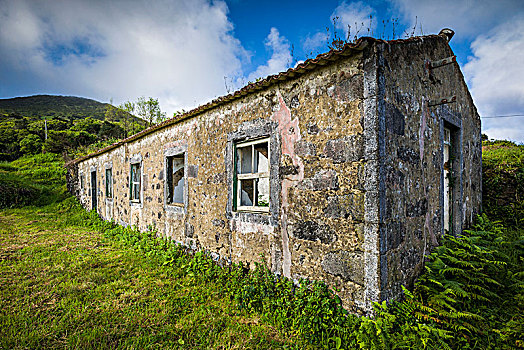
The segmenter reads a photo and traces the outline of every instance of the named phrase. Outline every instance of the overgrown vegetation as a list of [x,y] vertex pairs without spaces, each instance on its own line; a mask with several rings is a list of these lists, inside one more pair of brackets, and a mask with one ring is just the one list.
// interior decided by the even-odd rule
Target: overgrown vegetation
[[[488,143],[484,149],[484,191],[497,191],[503,194],[504,202],[494,202],[492,196],[484,200],[487,215],[479,217],[476,225],[459,237],[446,236],[441,244],[427,259],[425,274],[420,277],[412,292],[405,290],[404,300],[387,305],[377,305],[375,318],[351,315],[343,309],[340,299],[322,283],[303,280],[297,285],[287,279],[274,276],[262,262],[251,271],[242,265],[219,264],[203,252],[195,253],[157,236],[155,230],[141,232],[100,220],[94,212],[86,213],[73,198],[61,199],[63,180],[52,184],[61,174],[55,169],[46,174],[42,160],[29,157],[1,166],[3,173],[25,175],[26,183],[37,184],[44,179],[50,179],[48,186],[58,188],[47,207],[3,210],[1,223],[2,255],[2,291],[0,325],[2,347],[145,347],[154,346],[193,348],[273,348],[278,347],[348,349],[511,349],[524,347],[524,236],[519,205],[524,148],[510,143]],[[242,346],[243,331],[249,333],[249,342]],[[14,220],[28,226],[13,230]],[[501,211],[496,203],[506,206]],[[87,241],[77,240],[82,235]]]
[[136,248],[143,247],[146,241],[144,234],[117,240],[92,229],[97,219],[79,207],[75,199],[69,198],[63,201],[45,206],[3,210],[0,214],[0,349],[38,349],[61,348],[98,349],[112,348],[133,349],[157,348],[264,349],[289,348],[293,342],[271,326],[263,323],[256,317],[238,310],[226,295],[222,286],[211,280],[189,273],[189,266],[180,264],[162,265],[157,255],[130,248],[132,241],[137,241]]
[[482,216],[474,229],[465,232],[462,237],[446,236],[442,246],[430,255],[425,272],[417,284],[413,293],[406,290],[405,300],[389,305],[376,305],[376,318],[360,317],[350,314],[342,308],[341,300],[321,282],[301,281],[297,287],[290,280],[273,275],[264,264],[257,264],[253,272],[241,265],[222,267],[215,263],[211,257],[201,252],[194,254],[190,253],[183,247],[158,237],[154,230],[141,233],[131,228],[125,228],[101,220],[92,212],[90,217],[83,221],[110,239],[122,242],[159,266],[169,266],[200,283],[214,283],[217,292],[223,297],[228,297],[246,314],[278,327],[301,348],[310,346],[334,349],[351,348],[378,349],[509,349],[524,346],[520,337],[524,328],[524,295],[522,289],[524,278],[523,263],[524,244],[522,240],[513,240],[505,235],[501,226]]
[[66,192],[64,180],[65,174],[64,161],[59,155],[50,153],[24,157],[10,163],[0,161],[0,208],[8,208],[19,207],[27,205],[33,205],[40,206],[59,201],[69,196]]
[[[14,114],[6,116],[0,116],[0,161],[11,161],[26,155],[33,155],[45,153],[52,153],[71,158],[76,156],[90,145],[97,143],[108,144],[126,136],[121,122],[106,120],[100,120],[92,118],[65,120],[59,117],[27,117]],[[135,130],[140,130],[144,128],[144,123],[139,124],[135,121]]]
[[92,100],[76,97],[52,96],[32,96],[28,97],[0,100],[0,161],[12,161],[26,155],[32,155],[44,153],[52,153],[59,154],[68,159],[79,157],[95,150],[109,145],[121,139],[139,132],[147,127],[165,120],[165,114],[160,109],[158,99],[140,97],[136,103],[128,101],[117,107],[110,104],[103,104]]
[[507,141],[483,141],[483,209],[492,217],[502,221],[505,225],[511,228],[524,229],[524,145],[520,145]]

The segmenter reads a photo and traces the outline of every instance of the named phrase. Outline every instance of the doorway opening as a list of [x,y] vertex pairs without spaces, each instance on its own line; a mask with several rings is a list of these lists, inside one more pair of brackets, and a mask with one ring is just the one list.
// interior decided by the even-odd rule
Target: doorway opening
[[97,208],[97,187],[96,174],[96,170],[91,172],[91,197],[92,209],[96,210]]
[[444,127],[443,148],[443,218],[443,234],[451,234],[453,226],[452,224],[453,220],[453,178],[453,161],[454,157],[453,153],[452,134],[451,129],[447,127]]

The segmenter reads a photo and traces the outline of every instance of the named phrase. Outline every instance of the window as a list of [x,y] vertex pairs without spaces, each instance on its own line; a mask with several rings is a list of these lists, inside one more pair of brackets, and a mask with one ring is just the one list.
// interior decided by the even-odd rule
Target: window
[[85,185],[84,186],[85,179],[84,181],[84,176],[82,173],[80,176],[80,189],[83,190]]
[[108,198],[112,198],[113,196],[113,188],[112,169],[110,168],[108,169],[106,169],[106,181],[105,185],[106,189],[106,197]]
[[235,159],[235,171],[236,209],[240,211],[250,211],[269,212],[269,189],[270,185],[269,178],[269,138],[266,138],[247,142],[239,143],[236,146]]
[[167,157],[167,174],[166,178],[167,184],[167,203],[175,205],[184,205],[185,173],[184,174],[185,166],[184,154],[180,154],[175,156]]
[[91,173],[91,193],[92,209],[96,210],[97,208],[97,194],[98,196],[97,187],[97,177],[96,168],[93,168],[96,170],[92,170]]
[[444,231],[447,235],[451,232],[452,210],[452,205],[451,207],[452,200],[452,196],[451,185],[450,181],[452,178],[452,169],[451,146],[451,132],[449,128],[444,128],[443,153],[444,182],[443,186],[444,188],[444,208],[443,212],[444,216]]
[[140,202],[141,179],[141,167],[140,163],[134,163],[136,164],[131,164],[131,168],[130,189],[130,200],[134,202]]

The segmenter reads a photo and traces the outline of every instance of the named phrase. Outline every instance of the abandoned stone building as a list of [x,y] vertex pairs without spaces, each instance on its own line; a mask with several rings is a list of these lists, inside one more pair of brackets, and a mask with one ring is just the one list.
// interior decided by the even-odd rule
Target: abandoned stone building
[[70,188],[86,208],[94,209],[105,219],[144,230],[151,224],[164,236],[191,247],[209,252],[213,257],[238,262],[259,262],[263,254],[270,270],[296,280],[301,278],[320,279],[337,289],[346,306],[356,312],[369,312],[373,301],[390,300],[401,294],[401,285],[410,285],[423,269],[424,258],[446,232],[457,234],[473,220],[481,205],[481,138],[480,119],[448,42],[454,32],[444,29],[440,34],[389,41],[365,38],[318,56],[277,75],[271,76],[72,162],[68,166]]

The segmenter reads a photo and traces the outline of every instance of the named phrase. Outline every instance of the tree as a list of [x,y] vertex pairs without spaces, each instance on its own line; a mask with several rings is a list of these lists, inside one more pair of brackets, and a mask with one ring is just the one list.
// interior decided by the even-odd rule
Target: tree
[[118,122],[119,120],[118,111],[118,107],[113,106],[112,103],[106,105],[106,109],[104,114],[105,116],[105,120],[112,122]]
[[154,99],[150,96],[147,100],[145,97],[139,97],[136,106],[137,113],[140,117],[148,122],[149,126],[164,121],[166,117],[165,113],[161,111],[159,104],[158,99]]
[[116,139],[122,138],[124,134],[124,130],[122,128],[119,124],[120,123],[114,123],[107,121],[105,121],[101,123],[99,133],[98,135],[101,140]]
[[34,134],[30,134],[26,136],[19,142],[21,154],[30,154],[32,155],[40,153],[42,150],[43,141],[36,135]]
[[135,112],[135,103],[130,101],[126,101],[117,108],[123,112],[123,116],[124,130],[125,136],[127,139],[129,128],[129,118],[128,118],[131,113],[132,116]]

